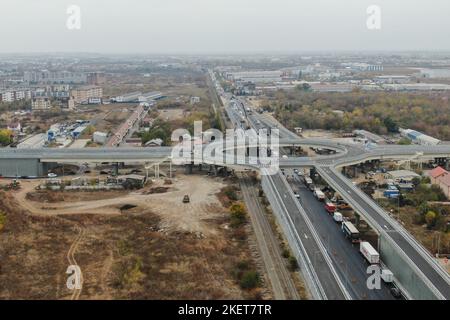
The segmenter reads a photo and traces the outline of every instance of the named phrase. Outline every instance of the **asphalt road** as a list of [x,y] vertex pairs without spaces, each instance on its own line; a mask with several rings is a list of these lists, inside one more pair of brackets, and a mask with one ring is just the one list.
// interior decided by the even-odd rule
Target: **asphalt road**
[[276,174],[271,177],[273,183],[278,192],[276,195],[279,201],[283,203],[292,221],[298,237],[297,241],[301,241],[312,264],[314,270],[317,275],[326,295],[328,300],[344,300],[345,298],[337,280],[334,276],[321,251],[320,248],[302,215],[299,211],[297,206],[296,199],[289,194],[283,181],[284,177],[280,174]]
[[359,192],[355,192],[352,182],[330,168],[323,168],[325,173],[321,176],[329,183],[333,181],[338,184],[341,189],[344,196],[351,198],[350,204],[358,204],[366,212],[360,212],[364,216],[370,216],[377,223],[379,231],[381,228],[389,232],[387,233],[403,251],[416,265],[447,300],[450,299],[450,286],[448,280],[448,274],[446,279],[429,263],[417,249],[413,247],[403,234],[395,230],[396,228],[383,216],[375,209],[376,205],[374,202],[362,197]]
[[286,170],[286,174],[290,176],[288,180],[292,187],[299,195],[299,201],[311,221],[314,225],[317,232],[321,235],[322,241],[328,252],[341,279],[345,279],[344,284],[354,299],[362,300],[366,299],[373,300],[388,300],[393,298],[388,287],[383,282],[380,290],[371,290],[367,288],[366,281],[368,277],[366,271],[368,264],[359,252],[359,244],[352,244],[344,235],[341,229],[341,225],[335,222],[331,215],[324,209],[324,203],[317,200],[312,193],[298,176]]

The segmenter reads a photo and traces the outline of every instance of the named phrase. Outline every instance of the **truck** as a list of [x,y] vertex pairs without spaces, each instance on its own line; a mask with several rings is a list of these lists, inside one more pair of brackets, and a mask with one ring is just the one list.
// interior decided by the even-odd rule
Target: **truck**
[[312,179],[310,177],[306,176],[304,177],[305,185],[308,186],[313,184],[313,183]]
[[360,252],[367,261],[371,264],[378,264],[379,262],[379,254],[372,246],[369,242],[363,241],[360,244]]
[[388,189],[384,190],[383,195],[387,198],[395,198],[399,197],[400,193],[398,189],[394,186],[389,186]]
[[341,223],[343,220],[343,215],[339,212],[334,212],[333,216],[333,220],[338,223]]
[[320,189],[316,188],[314,191],[314,196],[320,201],[324,201],[325,199],[325,195]]
[[359,232],[353,224],[349,221],[345,221],[344,223],[343,221],[341,228],[346,237],[351,240],[352,243],[356,243],[359,242],[360,238],[360,234]]
[[386,269],[382,269],[381,276],[382,280],[387,283],[392,283],[393,281],[393,274],[390,270]]
[[336,210],[336,206],[331,202],[328,202],[328,200],[325,204],[325,209],[329,214],[333,214]]

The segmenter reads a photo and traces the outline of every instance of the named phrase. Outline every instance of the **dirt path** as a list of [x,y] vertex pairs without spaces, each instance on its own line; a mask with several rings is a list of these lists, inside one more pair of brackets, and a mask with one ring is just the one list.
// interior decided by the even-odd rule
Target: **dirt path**
[[269,222],[262,207],[257,198],[257,193],[246,177],[241,177],[240,182],[241,188],[250,217],[257,241],[258,245],[265,268],[274,293],[274,298],[278,300],[287,300],[285,299],[299,300],[300,296],[297,290],[294,282],[289,272],[281,255],[281,251],[276,238],[273,232]]
[[[67,259],[70,265],[78,266],[81,269],[77,263],[76,259],[75,258],[75,253],[79,245],[83,238],[85,232],[83,227],[77,225],[77,229],[79,229],[79,232],[77,237],[70,247],[68,252],[67,255]],[[83,275],[81,271],[80,273],[80,277],[81,289],[74,289],[74,290],[70,299],[71,300],[78,300],[81,294],[83,283]]]

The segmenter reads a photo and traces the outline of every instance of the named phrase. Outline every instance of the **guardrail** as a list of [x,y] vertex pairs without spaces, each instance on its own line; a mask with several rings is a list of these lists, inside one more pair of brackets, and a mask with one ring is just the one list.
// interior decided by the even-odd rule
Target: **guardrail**
[[[327,174],[324,169],[320,167],[316,167],[318,172],[330,185],[334,189],[340,193],[343,198],[353,206],[356,211],[360,212],[369,223],[394,246],[396,247],[399,253],[408,264],[423,281],[435,296],[439,299],[446,299],[417,266],[396,243],[384,229],[367,213],[365,209],[356,202],[352,202],[352,197],[336,182],[330,177],[326,180]],[[346,183],[347,187],[360,196],[365,202],[370,204],[390,225],[394,227],[394,231],[396,231],[404,237],[430,264],[447,282],[449,277],[441,267],[436,265],[437,264],[425,250],[415,239],[413,240],[411,235],[396,221],[391,217],[365,194],[351,183]],[[332,169],[335,175],[339,177],[340,173]],[[347,182],[345,177],[341,177],[345,183]]]
[[281,200],[281,197],[273,183],[271,177],[264,175],[261,182],[263,190],[266,195],[276,217],[278,221],[297,260],[308,287],[313,298],[319,300],[326,300],[327,297],[309,258],[299,236],[296,231],[292,221],[289,217],[287,209]]

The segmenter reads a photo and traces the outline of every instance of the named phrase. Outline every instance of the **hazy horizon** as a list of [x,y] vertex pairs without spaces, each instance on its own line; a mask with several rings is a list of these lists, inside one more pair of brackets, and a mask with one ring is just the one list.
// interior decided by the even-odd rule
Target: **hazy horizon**
[[[425,1],[421,0],[377,0],[319,0],[315,1],[289,0],[151,0],[145,1],[137,0],[2,0],[1,8],[4,13],[0,22],[0,31],[3,41],[0,53],[56,53],[143,54],[287,54],[321,52],[450,52],[450,30],[450,19],[446,18],[450,10],[450,1],[444,0]],[[366,25],[367,16],[366,9],[374,3],[381,8],[381,30],[369,30]],[[70,30],[65,26],[69,15],[66,11],[69,5],[78,5],[81,10],[81,30]]]

